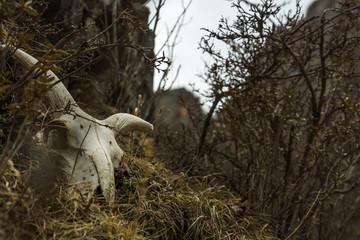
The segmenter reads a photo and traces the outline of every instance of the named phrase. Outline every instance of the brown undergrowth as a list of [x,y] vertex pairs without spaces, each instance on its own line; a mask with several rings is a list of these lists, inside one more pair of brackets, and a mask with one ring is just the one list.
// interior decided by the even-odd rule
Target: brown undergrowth
[[[153,152],[155,147],[150,139],[125,136],[127,140],[122,139],[122,146],[126,153],[121,166],[116,172],[116,197],[114,203],[106,204],[100,193],[89,199],[61,180],[61,165],[64,159],[56,152],[36,146],[33,137],[40,128],[49,121],[48,112],[42,105],[41,98],[49,88],[49,79],[26,72],[10,60],[5,51],[1,51],[0,60],[0,98],[1,102],[0,119],[0,239],[220,239],[273,239],[265,221],[260,221],[260,217],[244,209],[243,200],[235,196],[224,187],[209,183],[207,178],[189,177],[182,173],[177,175],[166,169]],[[87,27],[65,37],[57,46],[38,44],[46,40],[46,33],[56,32],[57,28],[53,26],[47,31],[41,28],[40,14],[27,2],[21,1],[17,3],[2,1],[0,5],[1,24],[0,28],[2,44],[9,44],[43,56],[39,59],[44,63],[38,68],[43,71],[52,70],[64,74],[54,63],[61,67],[66,60],[73,59],[76,63],[80,55],[88,59],[87,51],[80,47],[75,51],[57,51],[58,47]],[[78,69],[60,78],[64,79],[78,73]],[[84,70],[93,61],[89,61],[79,69]],[[95,45],[92,49],[101,48]]]
[[[0,235],[1,239],[272,239],[265,225],[261,225],[255,216],[240,214],[233,209],[242,201],[237,198],[223,186],[210,186],[206,178],[198,179],[189,179],[183,174],[176,175],[164,168],[158,159],[147,157],[138,157],[133,154],[126,154],[123,160],[123,167],[118,170],[117,179],[117,191],[115,203],[109,205],[104,202],[100,194],[90,199],[86,199],[73,188],[65,185],[57,185],[53,191],[47,190],[47,194],[40,194],[29,182],[29,170],[21,171],[17,170],[16,166],[25,156],[19,155],[12,160],[8,160],[6,168],[0,180]],[[193,182],[193,187],[189,187],[189,182]]]

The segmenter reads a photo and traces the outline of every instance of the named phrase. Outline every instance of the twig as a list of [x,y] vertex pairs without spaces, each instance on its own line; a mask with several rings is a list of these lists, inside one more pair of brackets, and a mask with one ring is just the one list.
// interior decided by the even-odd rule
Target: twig
[[315,205],[318,200],[320,195],[321,189],[320,189],[317,194],[317,195],[309,209],[306,214],[302,219],[298,226],[295,229],[289,236],[284,239],[287,240],[291,238],[299,229],[303,224],[310,214]]
[[82,146],[89,132],[92,125],[89,125],[88,129],[81,143],[77,152],[76,159],[75,157],[75,161],[71,174],[71,178],[73,178],[73,176],[78,160],[78,158],[82,150]]
[[195,154],[197,157],[200,153],[205,142],[205,140],[207,133],[208,128],[210,124],[211,119],[218,104],[222,98],[222,97],[220,94],[216,94],[215,99],[205,121],[204,124],[201,137],[200,140],[199,145],[195,153]]

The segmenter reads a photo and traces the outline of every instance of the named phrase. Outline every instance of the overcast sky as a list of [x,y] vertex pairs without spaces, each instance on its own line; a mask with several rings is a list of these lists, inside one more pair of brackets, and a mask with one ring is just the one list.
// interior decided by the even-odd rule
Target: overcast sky
[[[206,33],[200,28],[216,29],[221,17],[229,18],[230,22],[235,19],[236,11],[231,5],[232,1],[226,0],[193,0],[187,12],[185,20],[185,24],[181,30],[177,44],[174,50],[174,59],[172,71],[169,75],[169,83],[175,77],[177,68],[181,65],[180,73],[172,88],[186,87],[190,90],[189,83],[194,83],[196,87],[205,90],[209,87],[196,75],[204,73],[204,62],[209,60],[198,48],[201,38]],[[163,44],[169,31],[176,21],[183,8],[182,6],[187,4],[190,0],[167,0],[165,5],[161,13],[161,20],[157,28],[156,33],[155,53]],[[301,0],[303,6],[302,12],[305,13],[308,7],[314,0]],[[295,4],[296,0],[287,0],[289,3],[284,10],[295,9]],[[151,12],[151,17],[154,13],[154,8],[153,6],[154,0],[150,0],[148,4]],[[159,74],[155,73],[154,85],[156,91],[159,81]],[[167,48],[164,48],[165,56],[169,54]],[[260,0],[254,0],[251,2],[260,2]],[[278,0],[274,2],[283,2]]]

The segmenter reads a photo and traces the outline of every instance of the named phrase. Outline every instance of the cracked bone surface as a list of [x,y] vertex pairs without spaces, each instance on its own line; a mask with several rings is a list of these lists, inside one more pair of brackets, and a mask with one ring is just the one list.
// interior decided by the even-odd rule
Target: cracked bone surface
[[[111,202],[114,200],[115,190],[114,167],[117,168],[124,153],[117,143],[116,136],[121,133],[137,130],[150,134],[153,130],[153,125],[131,114],[121,113],[115,114],[104,120],[99,120],[84,112],[76,103],[71,95],[63,84],[59,82],[46,92],[45,96],[49,103],[52,109],[60,112],[66,108],[70,110],[64,112],[56,119],[51,122],[53,127],[42,130],[41,134],[37,134],[45,145],[54,149],[64,157],[67,161],[63,170],[66,172],[69,183],[76,185],[79,190],[91,197],[99,185],[107,202]],[[36,58],[19,49],[16,50],[9,46],[1,45],[2,50],[8,49],[12,53],[12,57],[29,69],[38,62]],[[46,72],[47,77],[53,78],[50,84],[57,82],[60,79],[50,70]]]

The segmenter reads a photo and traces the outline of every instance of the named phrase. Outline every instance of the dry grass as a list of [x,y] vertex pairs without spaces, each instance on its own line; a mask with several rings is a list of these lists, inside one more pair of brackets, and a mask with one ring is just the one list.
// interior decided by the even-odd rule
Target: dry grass
[[[20,172],[15,168],[16,164],[9,160],[4,173],[1,177],[0,192],[0,239],[6,239],[273,239],[265,226],[259,224],[255,217],[247,216],[236,216],[230,207],[242,201],[234,196],[226,188],[209,186],[206,178],[200,180],[194,185],[196,189],[189,187],[188,179],[184,174],[176,175],[164,168],[158,159],[146,157],[137,157],[133,154],[128,154],[123,159],[134,173],[133,177],[118,177],[116,200],[113,204],[106,204],[100,196],[89,199],[85,199],[71,187],[58,186],[46,195],[37,193],[29,184],[28,170]],[[23,156],[19,155],[14,161],[19,161]]]

